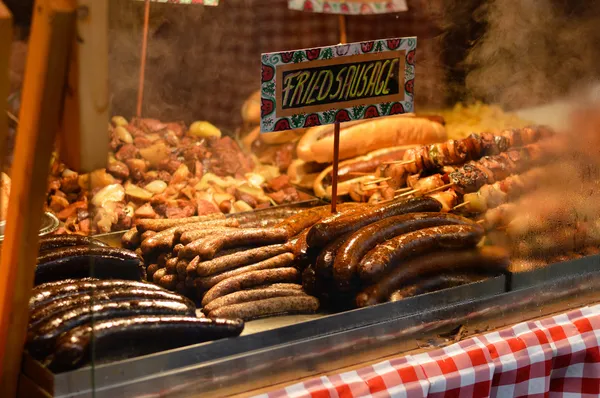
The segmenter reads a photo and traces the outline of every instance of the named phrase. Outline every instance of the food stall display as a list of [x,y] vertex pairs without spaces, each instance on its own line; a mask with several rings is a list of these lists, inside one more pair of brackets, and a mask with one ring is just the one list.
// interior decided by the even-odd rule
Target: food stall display
[[[248,98],[240,111],[244,122],[233,138],[208,121],[165,122],[149,117],[112,116],[107,131],[109,154],[106,168],[81,173],[69,167],[54,151],[43,208],[62,222],[54,234],[40,237],[35,255],[20,384],[20,396],[97,396],[154,394],[235,393],[332,370],[402,352],[448,345],[481,331],[591,303],[600,274],[600,203],[596,199],[599,178],[595,158],[596,129],[579,124],[572,131],[524,121],[494,105],[479,103],[423,112],[412,109],[416,38],[398,38],[261,55],[261,90]],[[364,98],[350,98],[362,82],[331,78],[330,90],[338,86],[345,99],[322,96],[328,74],[340,77],[345,66],[367,75],[368,65],[381,71],[363,79]],[[10,216],[11,177],[0,174],[0,217]],[[290,1],[290,7],[327,13],[341,11],[344,0],[329,11],[327,1]],[[384,13],[405,8],[405,2],[362,2]],[[391,82],[389,96],[367,94],[369,82],[383,77],[381,91]],[[297,88],[308,82],[304,95]],[[368,12],[355,6],[355,14]]]
[[130,228],[137,219],[170,219],[217,213],[229,214],[310,199],[310,196],[296,190],[276,168],[256,163],[246,154],[232,138],[222,135],[220,130],[208,122],[198,121],[187,127],[181,122],[165,123],[152,119],[134,119],[130,122],[119,116],[114,116],[109,127],[110,151],[107,168],[81,174],[71,170],[56,157],[53,161],[46,204],[47,210],[53,212],[64,224],[58,233],[78,233],[83,234],[112,232]]

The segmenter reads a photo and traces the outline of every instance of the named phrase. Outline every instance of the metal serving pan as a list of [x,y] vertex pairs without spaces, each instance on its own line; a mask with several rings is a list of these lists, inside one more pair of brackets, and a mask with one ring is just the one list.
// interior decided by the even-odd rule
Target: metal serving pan
[[[88,397],[95,391],[95,396],[134,396],[157,393],[165,388],[171,389],[183,384],[181,377],[192,370],[218,364],[217,368],[196,380],[206,380],[211,390],[228,383],[226,379],[251,375],[252,369],[238,369],[234,372],[220,368],[227,358],[246,357],[253,352],[269,352],[297,342],[318,341],[334,334],[343,334],[352,330],[371,327],[414,314],[422,314],[463,302],[473,302],[505,292],[506,281],[503,275],[483,281],[443,290],[395,302],[334,314],[318,314],[310,316],[295,316],[277,317],[248,322],[244,333],[239,337],[194,345],[111,363],[101,364],[54,375],[33,359],[26,356],[22,373],[40,388],[55,397]],[[277,351],[284,356],[277,360],[286,361],[285,351]],[[156,378],[159,382],[152,382]]]

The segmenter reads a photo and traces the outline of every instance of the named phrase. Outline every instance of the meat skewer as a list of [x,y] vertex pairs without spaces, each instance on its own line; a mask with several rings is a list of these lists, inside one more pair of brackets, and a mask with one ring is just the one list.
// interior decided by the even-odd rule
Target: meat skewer
[[404,156],[404,161],[413,161],[409,163],[389,165],[381,169],[379,177],[392,177],[391,186],[396,189],[403,186],[409,173],[419,173],[423,171],[437,170],[445,166],[462,164],[467,161],[479,159],[486,156],[494,156],[506,151],[510,148],[534,143],[541,139],[553,135],[553,131],[549,128],[544,126],[533,126],[520,129],[506,130],[496,135],[490,133],[472,134],[468,137],[460,140],[449,140],[443,143],[429,145],[407,150]]

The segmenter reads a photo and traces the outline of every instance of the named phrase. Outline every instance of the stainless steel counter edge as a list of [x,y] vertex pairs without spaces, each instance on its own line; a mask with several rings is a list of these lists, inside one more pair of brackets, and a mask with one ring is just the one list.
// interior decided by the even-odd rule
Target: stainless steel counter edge
[[[468,335],[580,306],[598,299],[594,294],[594,289],[600,281],[600,273],[590,273],[552,281],[546,284],[491,296],[477,300],[468,300],[405,316],[393,318],[347,330],[342,330],[312,338],[307,338],[276,345],[160,373],[150,373],[145,377],[104,386],[97,373],[94,396],[99,398],[119,396],[136,397],[181,397],[204,396],[209,393],[221,396],[237,393],[284,382],[290,382],[319,373],[334,371],[351,363],[357,364],[391,355],[400,355],[404,352],[421,347],[450,344],[454,341],[452,331],[461,326],[464,334]],[[93,393],[89,389],[85,391],[56,391],[56,396],[67,397],[88,397]],[[375,311],[383,311],[385,305],[370,308]],[[362,318],[362,313],[354,310],[353,316]],[[447,338],[442,337],[443,332],[449,333]],[[89,368],[85,373],[89,377]]]

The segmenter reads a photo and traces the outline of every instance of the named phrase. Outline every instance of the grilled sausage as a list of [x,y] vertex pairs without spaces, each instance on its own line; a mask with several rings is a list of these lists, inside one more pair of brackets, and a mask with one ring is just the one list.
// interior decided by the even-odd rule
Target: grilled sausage
[[404,287],[392,293],[389,298],[389,301],[398,301],[407,298],[427,293],[471,283],[477,282],[487,278],[485,277],[487,276],[474,274],[444,274],[432,276],[426,279]]
[[194,241],[199,239],[204,238],[218,232],[225,231],[237,230],[239,228],[231,227],[221,227],[221,228],[194,230],[185,232],[180,235],[179,242],[184,246]]
[[449,252],[445,250],[410,259],[405,262],[400,266],[393,269],[384,277],[375,284],[368,287],[356,296],[356,303],[359,308],[383,302],[396,290],[404,286],[408,281],[434,274],[444,273],[475,272],[488,274],[505,273],[509,265],[509,259],[506,251],[497,247],[487,246],[480,249],[472,249]]
[[141,279],[143,265],[141,258],[133,252],[126,249],[113,248],[109,247],[82,246],[57,249],[46,252],[38,258],[35,274],[35,285],[46,282],[69,278],[80,278],[91,276],[103,279],[114,278],[137,280]]
[[[271,225],[264,225],[267,226],[273,226],[277,224],[277,219],[280,222],[286,219],[306,210],[306,209],[298,207],[278,207],[274,208],[270,208],[252,211],[248,212],[236,213],[226,216],[230,218],[238,220],[240,224],[243,228],[250,228],[255,224],[259,224],[263,221],[266,221]],[[270,223],[276,222],[273,224]]]
[[299,284],[300,289],[296,288],[273,288],[269,287],[265,288],[239,291],[218,298],[207,304],[202,310],[206,314],[218,308],[225,306],[276,297],[281,297],[306,295],[302,290]]
[[193,267],[194,274],[201,276],[207,276],[219,273],[241,266],[259,262],[289,251],[287,244],[277,244],[275,245],[265,246],[244,251],[218,257],[208,261],[200,262],[199,256],[195,257],[190,263],[188,267],[188,275],[190,271],[190,267]]
[[369,251],[363,258],[358,266],[358,272],[361,280],[371,282],[378,281],[387,269],[395,267],[407,258],[412,257],[442,248],[463,249],[476,246],[483,236],[483,228],[477,225],[445,225],[437,227],[426,228],[395,237]]
[[49,283],[38,286],[33,289],[33,293],[29,303],[30,312],[34,310],[45,303],[65,297],[80,293],[85,293],[93,291],[108,290],[112,290],[116,288],[135,288],[157,290],[165,290],[151,283],[125,280],[99,280],[85,278],[87,279],[77,280],[62,284],[57,284]]
[[240,225],[235,219],[219,219],[218,220],[199,222],[190,223],[172,227],[164,230],[147,239],[143,240],[141,246],[141,250],[145,255],[149,255],[157,251],[163,251],[172,249],[184,232],[195,230],[201,230],[216,229],[226,227],[236,227]]
[[148,230],[141,234],[141,242],[145,241],[145,240],[150,238],[156,235],[157,233],[156,231],[152,231]]
[[335,261],[333,267],[333,274],[335,279],[342,289],[348,285],[352,279],[356,276],[357,267],[363,256],[377,245],[382,243],[396,236],[424,228],[428,228],[437,226],[458,224],[461,225],[475,225],[472,221],[466,218],[456,215],[445,213],[410,213],[397,216],[389,217],[366,226],[353,233],[339,248],[335,256]]
[[69,331],[62,336],[57,343],[55,354],[49,368],[54,371],[59,371],[71,369],[81,366],[90,360],[90,354],[92,335],[94,340],[94,356],[96,360],[110,359],[122,357],[124,349],[128,352],[128,356],[131,357],[150,353],[218,339],[237,336],[242,332],[244,325],[242,321],[237,321],[179,316],[136,316],[102,321],[80,326]]
[[285,229],[281,228],[267,228],[265,229],[242,229],[231,231],[222,232],[207,238],[195,241],[185,246],[179,253],[179,257],[184,258],[192,259],[197,256],[203,259],[212,259],[221,250],[243,245],[262,244],[266,245],[285,242],[287,239],[287,233]]
[[[331,215],[331,206],[327,205],[312,208],[299,213],[293,216],[288,218],[284,221],[275,227],[281,227],[286,229],[288,233],[288,237],[291,238],[297,235],[307,228],[308,228],[318,222],[323,218]],[[360,206],[355,203],[347,203],[345,204],[340,204],[337,208],[338,212],[344,212],[350,208]]]
[[270,298],[261,300],[230,305],[217,308],[208,314],[208,318],[215,318],[238,319],[249,320],[262,317],[277,315],[307,313],[312,313],[316,312],[319,306],[319,302],[317,298],[305,295],[306,296],[294,296]]
[[97,239],[91,237],[76,235],[59,234],[57,235],[50,235],[39,238],[39,252],[43,252],[49,250],[68,247],[77,246],[109,247],[106,243],[102,242]]
[[137,229],[141,234],[149,230],[151,231],[160,232],[170,228],[192,223],[204,222],[226,218],[223,214],[217,213],[213,214],[174,219],[138,219],[135,223]]
[[30,353],[38,358],[43,357],[51,352],[58,337],[69,330],[88,322],[93,318],[95,321],[126,316],[141,315],[193,315],[195,310],[180,302],[152,300],[128,300],[126,301],[108,302],[84,306],[56,314],[28,331],[26,344]]
[[42,321],[60,312],[80,307],[112,301],[114,302],[123,300],[132,299],[156,300],[180,302],[186,304],[189,308],[194,309],[194,305],[188,298],[164,290],[160,290],[140,288],[128,288],[122,287],[109,290],[103,290],[81,293],[51,301],[45,305],[39,306],[34,310],[30,312],[29,323],[29,328],[33,328]]
[[218,283],[226,279],[253,271],[281,268],[291,266],[294,261],[294,255],[290,253],[283,253],[281,254],[253,264],[248,265],[221,273],[205,277],[196,278],[195,283],[194,281],[196,287],[206,290],[210,289]]
[[347,240],[350,236],[350,234],[344,234],[331,242],[323,248],[317,257],[314,266],[315,271],[320,277],[327,278],[331,278],[333,275],[333,268],[336,256],[340,248],[345,244]]
[[163,276],[168,275],[167,270],[166,268],[162,268],[160,269],[159,269],[154,273],[152,281],[156,284],[158,284],[160,281]]
[[137,230],[135,226],[124,233],[121,239],[121,243],[123,247],[129,249],[133,250],[139,246],[141,242],[141,234]]
[[178,278],[177,275],[165,275],[159,280],[158,285],[166,289],[174,291],[176,288],[178,282]]
[[151,264],[147,267],[146,271],[147,275],[147,280],[153,280],[153,276],[156,271],[161,268],[162,268],[160,265],[156,264]]
[[420,212],[437,212],[441,210],[441,203],[433,198],[427,197],[421,197],[402,200],[397,200],[387,203],[376,205],[366,209],[360,212],[331,220],[319,222],[312,227],[307,237],[308,247],[322,247],[338,237],[347,233],[353,232],[367,225],[387,217],[409,213]]
[[299,274],[296,268],[282,268],[253,271],[226,279],[218,283],[209,290],[204,296],[202,300],[202,305],[204,306],[217,298],[231,293],[237,291],[260,285],[283,282],[297,282],[299,278]]

